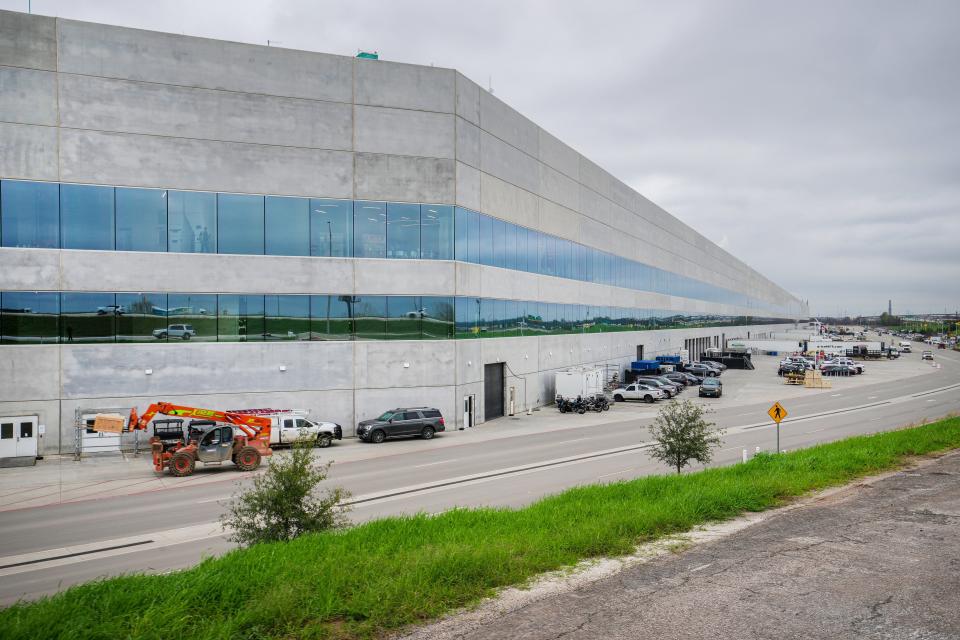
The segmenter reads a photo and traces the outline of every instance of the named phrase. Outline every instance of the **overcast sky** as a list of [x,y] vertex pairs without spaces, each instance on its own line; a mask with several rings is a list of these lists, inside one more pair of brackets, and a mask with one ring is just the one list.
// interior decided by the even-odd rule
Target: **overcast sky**
[[[955,311],[960,301],[960,1],[846,0],[815,1],[533,1],[277,0],[273,2],[230,0],[33,0],[35,13],[224,39],[351,55],[362,49],[378,50],[384,59],[457,68],[576,149],[797,296],[810,300],[813,314],[880,313],[892,297],[895,313]],[[28,0],[0,0],[1,8],[26,10]]]

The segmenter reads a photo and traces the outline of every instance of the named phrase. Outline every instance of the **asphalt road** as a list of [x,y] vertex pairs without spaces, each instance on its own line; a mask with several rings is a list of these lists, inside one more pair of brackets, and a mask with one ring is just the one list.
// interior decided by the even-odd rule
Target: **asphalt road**
[[514,640],[670,638],[680,640],[714,640],[718,638],[746,638],[850,640],[907,638],[944,640],[960,638],[959,577],[960,561],[960,454],[953,453],[931,464],[848,489],[795,509],[787,510],[722,539],[697,546],[681,554],[669,554],[561,595],[549,596],[506,613],[490,609],[481,620],[460,618],[445,623],[442,629],[428,627],[412,634],[410,639]]
[[[400,513],[437,512],[456,506],[518,506],[574,485],[621,480],[666,470],[644,453],[649,418],[634,421],[439,447],[426,440],[417,451],[390,455],[387,442],[382,457],[336,464],[329,482],[349,489],[357,502],[351,515],[355,521]],[[231,494],[241,486],[232,470],[223,470],[225,481],[148,493],[0,512],[0,604],[33,597],[101,576],[137,571],[164,571],[191,565],[204,556],[231,548],[211,523],[216,522]],[[790,399],[790,416],[781,426],[781,449],[794,449],[859,434],[877,432],[960,411],[960,354],[937,351],[942,368],[936,374]],[[775,448],[774,424],[760,421],[770,403],[724,407],[720,400],[711,419],[728,432],[713,465],[739,462],[743,450]]]

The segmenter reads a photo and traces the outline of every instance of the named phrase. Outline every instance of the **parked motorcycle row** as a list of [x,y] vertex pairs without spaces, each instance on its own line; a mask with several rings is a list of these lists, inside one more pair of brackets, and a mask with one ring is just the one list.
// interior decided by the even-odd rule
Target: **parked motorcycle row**
[[575,412],[582,415],[588,411],[602,412],[610,409],[610,403],[606,396],[599,395],[585,398],[578,396],[574,399],[558,397],[556,400],[556,405],[560,413],[570,413]]

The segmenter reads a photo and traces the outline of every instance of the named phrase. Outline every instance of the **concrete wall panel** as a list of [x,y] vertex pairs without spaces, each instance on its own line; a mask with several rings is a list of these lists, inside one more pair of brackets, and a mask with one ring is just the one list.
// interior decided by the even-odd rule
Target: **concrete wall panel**
[[358,105],[355,109],[355,147],[356,151],[442,158],[455,158],[454,116],[450,114]]
[[455,113],[455,70],[382,61],[356,60],[356,79],[355,102],[360,104],[449,113]]
[[457,160],[477,168],[481,168],[481,157],[480,144],[481,130],[475,125],[459,117],[456,120],[456,154]]
[[0,11],[0,62],[6,65],[53,71],[57,68],[56,26],[54,18],[9,11]]
[[543,198],[538,198],[540,229],[545,232],[556,236],[579,242],[585,237],[581,235],[580,223],[582,216],[565,207]]
[[60,72],[264,94],[346,102],[351,102],[353,59],[348,57],[209,39],[59,19]]
[[579,180],[580,154],[551,134],[540,128],[539,133],[539,157],[540,161],[559,171],[574,180]]
[[352,155],[346,152],[172,138],[63,129],[61,135],[62,176],[65,181],[135,186],[225,191],[245,193],[337,197],[352,197]]
[[456,204],[479,212],[482,208],[481,187],[481,172],[475,168],[457,161],[456,166]]
[[57,103],[56,74],[47,71],[0,66],[0,121],[53,126],[57,124]]
[[59,399],[60,395],[60,356],[59,347],[55,345],[3,345],[3,355],[0,359],[0,402],[16,402]]
[[352,289],[354,263],[351,259],[296,257],[197,254],[81,251],[63,250],[62,255],[62,288],[66,290],[89,291],[142,291],[148,283],[151,291],[167,292],[308,294],[315,293],[349,293]]
[[62,125],[66,127],[202,139],[328,149],[350,150],[352,146],[352,114],[350,105],[340,103],[166,85],[162,84],[60,74],[59,100]]
[[[160,398],[176,395],[187,395],[202,390],[204,394],[286,392],[352,388],[352,378],[344,373],[343,363],[351,362],[353,345],[349,342],[332,342],[250,343],[130,344],[62,345],[62,386],[64,399],[138,396]],[[211,375],[211,372],[229,372],[229,375]],[[152,369],[152,374],[146,376],[145,369]]]
[[535,158],[539,157],[539,127],[508,105],[488,92],[480,90],[480,125],[486,131]]
[[454,161],[446,159],[426,158],[377,154],[357,153],[355,157],[355,183],[356,197],[362,199],[389,200],[443,204],[453,203],[455,187]]
[[479,86],[468,78],[457,72],[455,81],[456,91],[456,114],[460,117],[475,125],[480,125],[480,112],[479,95],[482,90]]
[[481,132],[480,149],[481,154],[480,167],[483,171],[533,193],[537,193],[540,185],[539,167],[536,159],[486,132]]
[[456,344],[453,340],[441,341],[423,341],[355,342],[354,379],[357,387],[369,389],[451,386],[456,377]]
[[576,211],[580,210],[580,187],[577,182],[556,170],[540,162],[539,167],[539,178],[538,193],[542,196],[571,210]]
[[61,288],[59,251],[52,249],[38,249],[0,248],[0,290],[43,291],[56,291]]
[[402,260],[394,259],[366,259],[355,261],[354,289],[357,293],[392,295],[422,295],[453,296],[455,287],[455,263],[451,261]]
[[481,173],[481,211],[505,220],[530,228],[539,228],[538,220],[539,216],[537,198],[534,194],[486,173]]
[[57,155],[58,151],[57,136],[57,129],[50,127],[4,123],[0,123],[0,176],[7,178],[16,178],[42,180],[57,180],[59,176]]

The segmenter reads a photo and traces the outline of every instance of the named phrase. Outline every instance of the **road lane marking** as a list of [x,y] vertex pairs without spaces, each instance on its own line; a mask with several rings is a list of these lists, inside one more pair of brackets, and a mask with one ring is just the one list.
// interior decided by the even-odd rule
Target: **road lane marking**
[[450,463],[462,460],[458,458],[459,459],[454,459],[422,464],[420,465],[415,465],[414,468],[421,468]]
[[831,394],[831,397],[839,397],[843,394],[838,393],[836,394]]
[[875,399],[879,396],[868,396],[867,400],[874,399]]
[[584,437],[580,438],[552,443],[556,445],[560,444],[564,444],[581,441],[590,439],[592,438],[587,437]]
[[631,468],[623,469],[622,470],[598,476],[598,480],[599,479],[616,475],[631,471],[633,470],[632,466]]
[[691,573],[700,571],[709,567],[713,564],[712,562],[710,563],[705,564],[689,570]]

